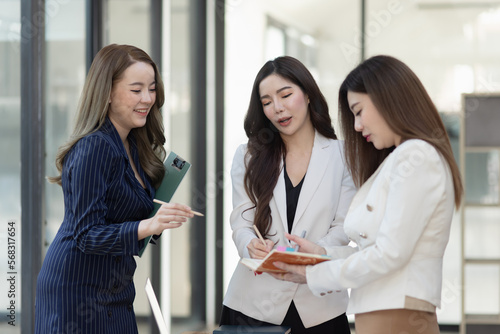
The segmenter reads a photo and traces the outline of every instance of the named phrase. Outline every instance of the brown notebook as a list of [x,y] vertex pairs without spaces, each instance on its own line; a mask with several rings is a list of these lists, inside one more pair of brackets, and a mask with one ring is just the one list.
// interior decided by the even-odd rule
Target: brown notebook
[[266,272],[283,273],[284,271],[274,266],[273,263],[277,261],[290,264],[303,265],[312,265],[326,261],[331,260],[331,256],[323,255],[313,254],[287,250],[285,251],[274,249],[263,259],[242,258],[240,262],[251,269],[255,272]]

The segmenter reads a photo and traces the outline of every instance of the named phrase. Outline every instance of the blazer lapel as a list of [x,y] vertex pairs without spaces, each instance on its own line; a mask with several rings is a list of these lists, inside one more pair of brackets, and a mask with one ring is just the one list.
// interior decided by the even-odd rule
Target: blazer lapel
[[[321,183],[332,155],[329,150],[330,144],[329,140],[316,132],[314,144],[309,164],[302,187],[297,206],[294,220],[293,229],[295,229],[296,223],[300,219],[311,200],[315,192]],[[285,204],[286,202],[286,195],[285,197]]]
[[279,217],[283,225],[285,231],[288,231],[287,217],[286,202],[286,189],[284,177],[284,173],[283,162],[281,164],[281,171],[275,188],[273,192],[273,196],[275,203],[276,201],[276,206],[278,210]]
[[376,170],[361,186],[356,193],[351,202],[350,206],[349,211],[353,208],[355,208],[358,206],[365,200],[369,193],[375,180],[379,174],[389,157],[389,156],[384,159],[384,160],[379,166]]

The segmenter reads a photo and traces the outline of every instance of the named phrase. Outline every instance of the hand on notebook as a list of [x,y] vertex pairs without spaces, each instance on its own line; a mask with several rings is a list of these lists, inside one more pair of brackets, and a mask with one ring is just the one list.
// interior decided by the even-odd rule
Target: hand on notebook
[[305,253],[309,253],[313,254],[324,255],[326,254],[326,250],[322,247],[304,238],[302,238],[298,236],[285,233],[285,237],[296,244],[300,246],[299,247],[298,251]]
[[138,236],[139,240],[143,239],[151,235],[160,235],[164,230],[176,228],[182,226],[182,223],[187,221],[187,218],[191,218],[195,215],[192,212],[190,207],[182,204],[172,203],[166,203],[161,205],[161,206],[153,217],[148,219],[142,220],[139,225]]
[[[274,273],[270,273],[273,277],[280,280],[303,284],[307,284],[306,269],[306,265],[296,265],[288,264],[281,262],[273,262],[274,266],[287,271],[287,273],[276,274]],[[298,236],[285,233],[286,238],[300,246],[299,247],[299,251],[304,253],[308,253],[322,255],[326,255],[326,250],[322,247],[304,238]]]
[[295,265],[287,264],[283,262],[273,262],[274,266],[287,271],[287,273],[268,273],[276,279],[286,281],[302,284],[307,284],[306,269],[306,265]]
[[251,240],[247,247],[248,250],[251,258],[257,259],[261,259],[265,257],[272,249],[274,245],[272,241],[268,239],[264,239],[265,245],[264,245],[260,239],[256,238]]

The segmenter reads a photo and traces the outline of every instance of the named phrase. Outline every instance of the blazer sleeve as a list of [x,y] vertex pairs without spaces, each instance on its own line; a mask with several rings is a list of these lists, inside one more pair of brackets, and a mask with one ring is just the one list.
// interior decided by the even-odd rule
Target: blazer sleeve
[[77,145],[74,159],[70,167],[69,180],[70,199],[68,204],[74,216],[76,226],[74,232],[73,237],[78,247],[82,252],[90,254],[137,254],[139,249],[138,232],[139,221],[107,223],[105,218],[108,208],[106,201],[106,193],[110,182],[121,182],[117,180],[113,180],[114,166],[117,160],[110,143],[98,136],[89,136],[80,140]]
[[245,164],[246,144],[241,144],[235,152],[231,169],[233,208],[230,218],[230,222],[233,233],[233,240],[236,246],[238,253],[241,258],[249,258],[250,256],[247,247],[248,243],[257,236],[253,229],[254,219],[254,213],[253,204],[248,196],[244,187],[244,177],[246,169]]
[[408,263],[419,239],[444,195],[446,187],[446,168],[437,151],[428,144],[424,144],[425,152],[421,146],[419,150],[411,149],[415,145],[410,145],[398,153],[395,158],[395,162],[387,173],[377,176],[390,179],[387,194],[386,210],[374,243],[348,257],[347,259],[330,261],[311,267],[307,267],[307,279],[309,287],[317,297],[325,290],[355,288],[365,285],[401,268]]

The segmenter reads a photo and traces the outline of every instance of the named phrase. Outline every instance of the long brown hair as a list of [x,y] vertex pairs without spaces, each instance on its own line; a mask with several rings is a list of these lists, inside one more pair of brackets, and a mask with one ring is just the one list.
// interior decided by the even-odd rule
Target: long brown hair
[[164,102],[164,86],[158,69],[156,65],[146,52],[134,46],[111,44],[101,49],[94,58],[84,85],[79,103],[73,131],[68,141],[58,149],[55,163],[60,175],[53,177],[48,177],[49,181],[61,185],[61,175],[65,157],[74,145],[82,138],[89,134],[98,130],[104,123],[108,114],[110,97],[113,84],[122,78],[124,72],[128,67],[137,62],[143,62],[151,65],[155,73],[156,99],[147,117],[146,125],[144,127],[132,129],[131,132],[136,139],[140,164],[157,189],[165,173],[163,163],[166,153],[163,146],[165,142],[164,131],[160,109]]
[[436,108],[421,82],[412,70],[402,62],[390,56],[380,55],[367,59],[350,72],[342,84],[339,91],[339,117],[345,140],[345,154],[348,167],[357,186],[362,185],[373,173],[387,156],[395,148],[389,148],[378,150],[364,139],[354,128],[354,116],[348,104],[347,95],[348,91],[368,94],[374,105],[394,133],[401,136],[401,142],[411,139],[421,139],[432,145],[444,157],[450,168],[453,178],[455,194],[455,206],[459,207],[463,192],[463,188],[459,172],[445,128]]
[[298,86],[309,99],[309,113],[313,127],[326,138],[337,139],[330,117],[327,102],[310,72],[299,60],[288,56],[283,56],[266,62],[257,74],[253,86],[249,105],[244,124],[244,128],[248,138],[246,168],[244,179],[245,189],[253,204],[255,209],[254,223],[264,237],[268,234],[272,219],[269,204],[271,199],[281,171],[281,163],[286,155],[285,145],[278,131],[271,123],[264,113],[259,90],[260,82],[273,73]]

